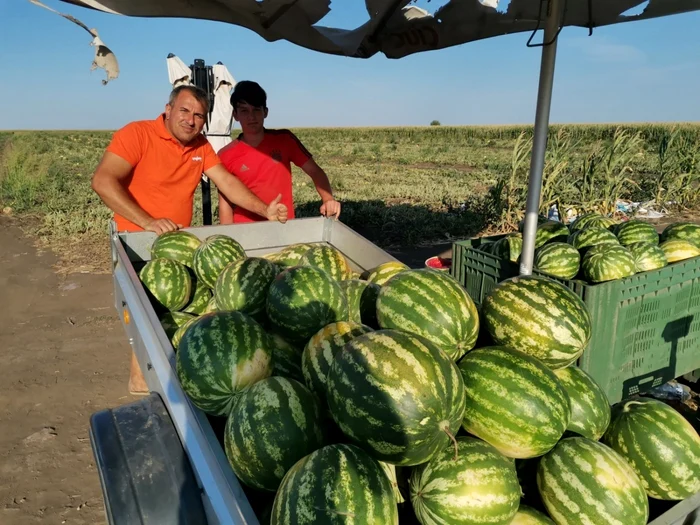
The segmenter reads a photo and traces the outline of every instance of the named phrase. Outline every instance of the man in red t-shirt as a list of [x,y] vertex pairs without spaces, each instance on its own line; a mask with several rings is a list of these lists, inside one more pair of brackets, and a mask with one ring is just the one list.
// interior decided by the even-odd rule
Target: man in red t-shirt
[[[237,83],[231,98],[234,119],[241,124],[242,133],[230,144],[218,151],[218,155],[225,167],[251,190],[257,197],[266,202],[280,194],[282,195],[281,203],[287,207],[289,220],[294,218],[291,163],[300,168],[313,180],[322,201],[320,211],[323,216],[339,218],[341,204],[334,198],[329,180],[323,169],[316,163],[311,154],[291,131],[285,129],[273,130],[264,128],[264,121],[268,114],[266,93],[257,83],[250,81],[242,81]],[[264,218],[240,207],[233,208],[225,196],[219,195],[219,218],[221,224],[251,222],[264,220]]]

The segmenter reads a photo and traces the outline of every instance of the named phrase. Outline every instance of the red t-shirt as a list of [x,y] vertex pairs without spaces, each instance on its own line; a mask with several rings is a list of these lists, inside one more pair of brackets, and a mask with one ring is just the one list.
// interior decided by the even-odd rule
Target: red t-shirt
[[[312,156],[295,135],[289,130],[266,130],[264,137],[260,144],[255,148],[242,141],[242,135],[218,152],[218,156],[228,171],[237,177],[258,197],[265,203],[271,202],[278,194],[282,195],[281,203],[286,205],[289,211],[288,219],[294,218],[291,164],[302,167]],[[240,207],[233,207],[233,223],[262,221],[267,219]]]

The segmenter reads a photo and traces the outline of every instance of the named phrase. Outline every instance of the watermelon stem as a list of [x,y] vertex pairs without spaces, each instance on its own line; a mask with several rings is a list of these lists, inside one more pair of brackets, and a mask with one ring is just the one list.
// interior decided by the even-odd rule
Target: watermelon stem
[[629,412],[629,408],[627,408],[631,405],[643,405],[644,403],[637,401],[626,401],[623,408],[623,412]]
[[449,436],[453,443],[455,449],[455,453],[454,460],[456,461],[458,458],[458,444],[456,439],[452,432],[450,430],[448,426],[444,426],[446,427],[443,427],[443,431]]

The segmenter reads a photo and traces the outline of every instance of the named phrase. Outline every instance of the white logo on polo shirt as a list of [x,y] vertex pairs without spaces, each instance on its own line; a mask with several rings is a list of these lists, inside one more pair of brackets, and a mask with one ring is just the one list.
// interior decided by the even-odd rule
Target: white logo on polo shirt
[[248,171],[250,169],[244,164],[242,164],[240,170],[242,172]]
[[192,157],[192,161],[198,162],[196,161],[200,162],[202,161],[202,157],[198,156],[194,156],[196,157]]

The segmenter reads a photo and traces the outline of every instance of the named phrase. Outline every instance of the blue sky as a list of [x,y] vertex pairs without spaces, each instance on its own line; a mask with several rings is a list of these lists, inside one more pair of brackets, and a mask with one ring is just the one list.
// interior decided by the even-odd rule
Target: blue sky
[[[269,127],[331,126],[425,125],[435,118],[445,125],[516,124],[533,122],[541,50],[525,46],[529,34],[522,33],[392,60],[379,55],[367,60],[324,55],[284,42],[269,43],[250,30],[227,24],[197,20],[132,18],[106,14],[53,0],[43,2],[99,30],[101,38],[117,55],[121,70],[120,77],[103,87],[104,70],[89,71],[93,55],[89,34],[77,26],[24,0],[0,0],[0,63],[5,67],[0,81],[0,129],[117,129],[131,120],[154,118],[163,108],[170,88],[165,58],[171,51],[190,64],[195,57],[212,64],[222,60],[236,80],[253,79],[261,83],[268,93]],[[552,113],[552,122],[700,121],[700,13],[694,13],[600,28],[589,38],[585,29],[565,28],[560,37]],[[362,6],[357,0],[334,0],[323,24],[350,29],[364,22]]]

